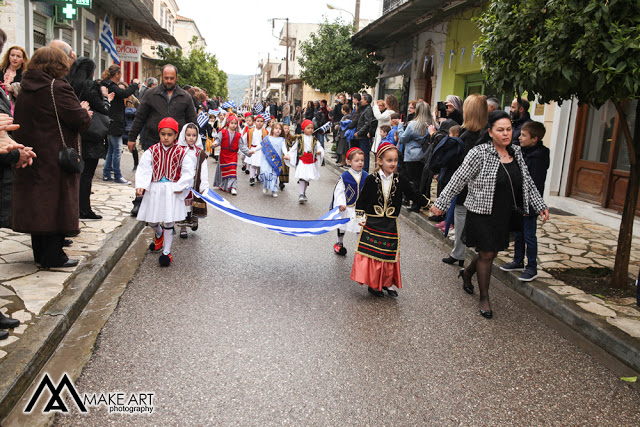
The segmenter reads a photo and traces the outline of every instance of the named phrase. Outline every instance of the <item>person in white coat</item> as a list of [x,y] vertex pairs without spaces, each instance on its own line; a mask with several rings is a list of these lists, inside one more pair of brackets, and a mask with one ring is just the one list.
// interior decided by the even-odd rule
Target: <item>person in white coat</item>
[[382,126],[390,126],[391,115],[399,111],[398,100],[394,95],[391,94],[386,97],[384,102],[386,109],[382,112],[380,111],[380,107],[375,103],[372,104],[372,108],[373,114],[378,123],[376,130],[374,143],[371,150],[375,153],[380,145],[381,139],[380,130]]

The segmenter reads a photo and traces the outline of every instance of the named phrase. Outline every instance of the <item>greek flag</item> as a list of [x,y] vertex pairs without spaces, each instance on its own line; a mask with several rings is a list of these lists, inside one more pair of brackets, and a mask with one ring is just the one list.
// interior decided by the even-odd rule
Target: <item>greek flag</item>
[[108,15],[106,15],[100,35],[99,41],[104,51],[108,52],[113,59],[118,65],[120,62],[115,43],[112,31],[109,22]]
[[234,101],[232,100],[228,100],[230,101],[226,101],[222,104],[222,108],[223,108],[226,110],[230,108],[236,109],[236,105]]
[[267,121],[271,120],[271,115],[266,111],[262,112],[264,113],[258,114],[264,118],[265,122],[269,122]]
[[209,120],[209,117],[207,113],[203,111],[198,115],[197,120],[198,125],[201,129]]
[[262,112],[264,108],[264,107],[262,103],[263,102],[259,102],[259,103],[255,105],[254,109],[256,114],[258,114]]
[[317,132],[321,133],[319,134],[324,134],[328,132],[329,132],[332,123],[330,122],[328,122],[326,123],[314,131],[314,133]]
[[214,208],[238,220],[265,228],[272,231],[288,236],[305,237],[313,236],[323,234],[335,229],[351,220],[348,218],[341,219],[338,206],[331,210],[321,217],[315,220],[292,220],[264,217],[248,214],[240,210],[211,189],[208,189],[206,194],[202,195],[191,189],[196,196],[201,198]]

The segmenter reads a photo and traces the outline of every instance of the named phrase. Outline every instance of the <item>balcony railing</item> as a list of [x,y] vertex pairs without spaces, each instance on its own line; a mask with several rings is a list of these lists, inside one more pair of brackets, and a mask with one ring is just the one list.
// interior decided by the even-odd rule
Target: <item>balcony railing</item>
[[383,0],[383,15],[388,13],[390,12],[401,5],[407,2],[409,0]]

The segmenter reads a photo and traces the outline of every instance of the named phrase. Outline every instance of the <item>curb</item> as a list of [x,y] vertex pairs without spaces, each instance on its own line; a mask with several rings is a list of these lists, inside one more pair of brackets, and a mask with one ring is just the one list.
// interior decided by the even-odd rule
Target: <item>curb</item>
[[93,295],[136,237],[144,228],[144,223],[128,216],[123,223],[105,243],[100,252],[91,258],[68,278],[64,285],[64,290],[52,303],[21,339],[17,347],[2,362],[3,373],[0,377],[0,420],[6,417],[30,385],[57,347]]
[[[605,319],[584,311],[574,302],[563,299],[549,288],[550,284],[546,283],[543,279],[537,279],[531,282],[521,282],[515,274],[500,270],[501,261],[494,261],[492,269],[492,276],[548,313],[558,319],[593,343],[618,359],[636,371],[640,371],[640,341],[609,325]],[[452,241],[444,237],[442,233],[430,224],[424,216],[401,209],[400,215],[414,226],[418,227],[432,235],[435,239],[452,249],[454,245]],[[346,169],[336,166],[333,160],[325,160],[325,164],[341,175]],[[475,255],[474,249],[467,248],[470,254]],[[470,260],[468,255],[466,262]]]

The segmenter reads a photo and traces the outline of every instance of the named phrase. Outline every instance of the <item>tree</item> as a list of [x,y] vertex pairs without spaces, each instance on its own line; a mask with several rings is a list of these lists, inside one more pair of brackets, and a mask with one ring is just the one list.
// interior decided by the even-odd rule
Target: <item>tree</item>
[[317,33],[312,33],[309,39],[301,43],[299,63],[303,70],[300,74],[302,80],[309,85],[323,92],[330,93],[344,92],[354,93],[368,86],[375,86],[381,69],[377,62],[383,59],[380,55],[362,48],[356,48],[351,42],[354,26],[345,24],[339,19],[330,24],[326,19],[320,25]]
[[[589,104],[598,108],[609,100],[615,105],[629,154],[631,169],[618,240],[618,245],[613,275],[613,287],[622,288],[627,284],[633,222],[640,188],[640,172],[638,158],[640,151],[640,131],[636,130],[634,139],[631,134],[624,110],[627,102],[639,98],[640,70],[640,2],[635,0],[518,0],[493,0],[488,8],[478,20],[481,35],[479,50],[483,63],[483,70],[490,85],[519,94],[526,92],[536,94],[541,102],[570,100],[575,96],[581,104]],[[636,122],[640,117],[640,105],[636,110]]]
[[215,55],[205,52],[203,47],[197,45],[197,37],[193,36],[193,40],[189,42],[191,49],[189,56],[184,56],[182,49],[172,49],[159,46],[158,51],[160,58],[160,64],[164,65],[169,63],[175,65],[179,71],[179,81],[182,86],[186,84],[199,87],[205,90],[210,97],[215,97],[220,96],[224,98],[228,97],[227,80],[227,74],[218,68],[218,63]]

